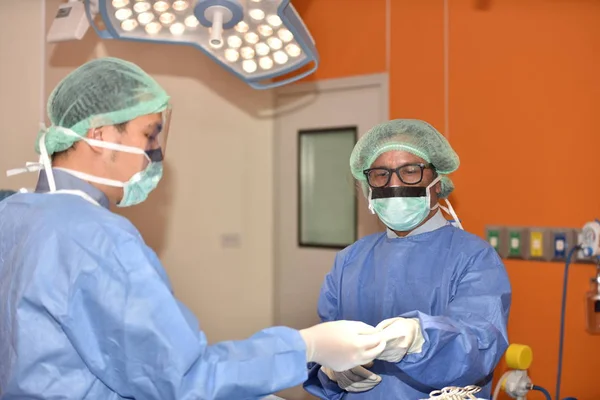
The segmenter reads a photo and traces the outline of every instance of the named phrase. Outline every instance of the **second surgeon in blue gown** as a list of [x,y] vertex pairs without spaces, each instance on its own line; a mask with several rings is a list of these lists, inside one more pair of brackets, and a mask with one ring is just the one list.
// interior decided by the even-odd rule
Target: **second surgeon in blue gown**
[[455,219],[455,226],[444,218],[437,200],[447,197],[453,189],[452,183],[446,175],[457,170],[459,163],[458,157],[444,137],[429,124],[415,120],[394,120],[375,127],[361,138],[351,155],[351,168],[354,176],[362,185],[371,209],[388,228],[386,232],[367,236],[337,254],[332,271],[325,278],[318,305],[318,313],[323,321],[350,319],[362,321],[390,332],[391,339],[385,350],[374,363],[338,373],[318,365],[313,367],[305,387],[307,391],[323,399],[417,400],[427,398],[431,391],[448,386],[480,385],[482,389],[478,396],[484,398],[490,396],[493,371],[508,345],[507,323],[511,301],[511,287],[504,267],[495,250],[487,242],[462,230],[449,201],[447,210]]

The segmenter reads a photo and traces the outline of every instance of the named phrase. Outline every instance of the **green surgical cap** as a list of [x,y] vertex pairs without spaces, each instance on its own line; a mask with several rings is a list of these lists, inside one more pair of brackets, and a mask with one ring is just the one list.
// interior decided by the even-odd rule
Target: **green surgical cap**
[[443,135],[438,132],[434,127],[423,121],[411,119],[397,119],[380,124],[374,127],[361,137],[355,146],[350,158],[351,171],[355,179],[362,183],[363,189],[367,189],[366,178],[363,171],[371,167],[374,161],[382,154],[391,151],[406,151],[419,157],[434,166],[437,172],[441,177],[441,190],[440,197],[445,198],[453,191],[454,187],[453,183],[446,175],[456,171],[459,166],[459,158]]
[[59,128],[68,128],[84,138],[89,129],[124,123],[141,116],[161,112],[167,108],[170,98],[160,85],[137,65],[120,59],[107,57],[93,60],[73,71],[60,82],[50,95],[47,106],[48,116],[52,124],[49,128],[40,130],[36,143],[36,150],[39,154],[39,139],[45,133],[45,143],[49,155],[69,149],[79,138],[62,133]]

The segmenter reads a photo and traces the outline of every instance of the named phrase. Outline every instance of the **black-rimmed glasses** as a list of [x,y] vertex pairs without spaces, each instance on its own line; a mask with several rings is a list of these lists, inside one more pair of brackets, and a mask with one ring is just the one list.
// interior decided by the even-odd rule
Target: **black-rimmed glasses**
[[420,183],[423,178],[423,171],[429,168],[433,169],[432,164],[415,163],[413,164],[406,164],[394,169],[379,167],[367,169],[363,171],[367,179],[369,185],[374,188],[379,188],[387,186],[391,180],[392,174],[396,174],[402,183],[409,185],[415,185]]

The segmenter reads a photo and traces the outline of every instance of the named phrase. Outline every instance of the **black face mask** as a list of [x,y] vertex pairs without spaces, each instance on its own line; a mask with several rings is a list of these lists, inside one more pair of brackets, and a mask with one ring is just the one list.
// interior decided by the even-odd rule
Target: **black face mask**
[[152,162],[159,162],[163,161],[163,155],[162,150],[163,149],[160,148],[156,149],[146,150],[146,153]]
[[395,186],[391,187],[371,188],[371,198],[374,199],[384,198],[401,197],[425,197],[427,193],[427,187],[405,186]]

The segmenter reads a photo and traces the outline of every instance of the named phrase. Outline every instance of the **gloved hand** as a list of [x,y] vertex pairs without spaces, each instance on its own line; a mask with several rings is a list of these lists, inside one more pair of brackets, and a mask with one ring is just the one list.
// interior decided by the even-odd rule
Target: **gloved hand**
[[404,318],[398,317],[385,320],[378,324],[376,328],[380,330],[386,343],[385,349],[376,359],[387,361],[392,363],[396,363],[401,361],[407,353],[421,353],[425,340],[422,333],[419,320],[415,318]]
[[324,323],[299,331],[306,344],[308,362],[314,362],[338,372],[347,370],[373,361],[383,350],[386,344],[381,335],[374,327],[358,321],[346,321],[342,320]]
[[365,368],[372,365],[372,363],[364,366],[358,366],[349,370],[341,372],[336,372],[326,367],[321,367],[321,369],[329,379],[337,383],[339,387],[343,390],[356,393],[363,392],[370,390],[381,382],[382,378],[378,375]]

